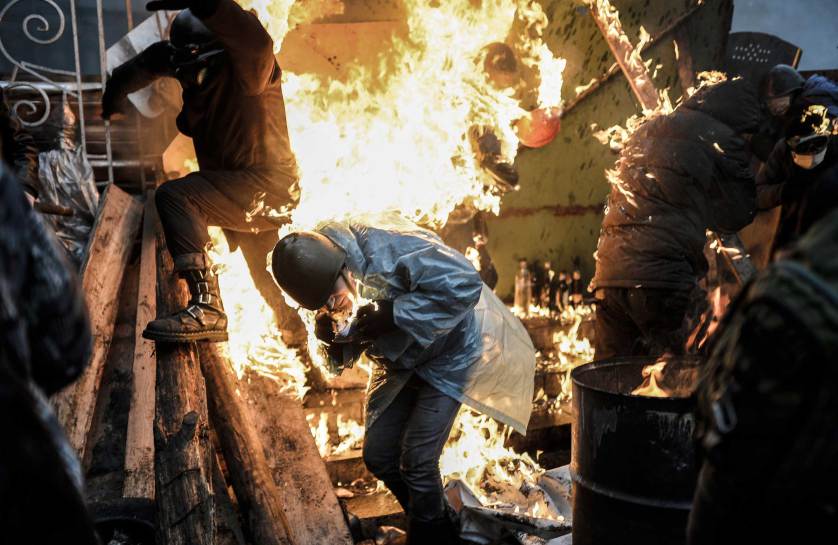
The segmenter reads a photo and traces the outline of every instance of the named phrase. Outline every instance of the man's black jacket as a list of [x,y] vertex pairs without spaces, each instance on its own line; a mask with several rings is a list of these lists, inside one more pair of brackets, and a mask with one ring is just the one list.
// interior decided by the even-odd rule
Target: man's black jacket
[[[265,191],[275,207],[288,202],[288,188],[297,178],[296,162],[290,146],[281,83],[281,72],[273,53],[273,41],[255,15],[245,11],[232,0],[218,0],[216,8],[208,15],[200,14],[203,22],[224,46],[226,61],[214,66],[202,84],[184,89],[182,110],[177,119],[177,126],[182,133],[193,138],[201,173],[220,190],[244,206],[248,205],[257,191]],[[136,57],[115,69],[109,84],[121,97],[144,87],[159,77],[174,77],[175,67],[171,59],[171,49],[167,40],[153,44]]]
[[723,232],[735,232],[750,223],[754,214],[755,189],[753,177],[748,167],[748,150],[741,134],[755,129],[759,120],[759,105],[755,92],[741,80],[731,80],[700,90],[673,112],[647,121],[628,140],[617,163],[597,249],[594,287],[690,289],[708,268],[703,253],[707,229]]

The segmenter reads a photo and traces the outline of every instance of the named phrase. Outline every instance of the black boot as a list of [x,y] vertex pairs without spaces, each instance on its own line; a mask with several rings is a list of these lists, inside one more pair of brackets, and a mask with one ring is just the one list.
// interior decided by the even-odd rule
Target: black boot
[[228,341],[227,320],[220,297],[217,277],[209,267],[205,269],[187,270],[181,272],[181,276],[186,280],[191,294],[187,307],[168,316],[149,322],[143,333],[143,337],[154,341],[185,342],[204,340],[216,342]]

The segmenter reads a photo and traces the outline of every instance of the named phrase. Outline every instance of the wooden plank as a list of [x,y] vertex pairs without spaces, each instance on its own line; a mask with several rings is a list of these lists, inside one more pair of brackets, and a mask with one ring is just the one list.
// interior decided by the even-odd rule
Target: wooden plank
[[156,280],[157,276],[156,257],[156,242],[159,225],[154,202],[154,191],[147,191],[146,196],[143,227],[136,314],[135,341],[133,360],[133,386],[128,419],[125,461],[125,479],[123,489],[123,497],[131,497],[154,498],[154,443],[153,426],[155,413],[156,363],[153,342],[143,338],[142,333],[147,323],[155,317],[156,309]]
[[245,386],[250,410],[256,430],[264,445],[265,453],[296,541],[300,545],[311,543],[328,543],[332,545],[352,545],[352,539],[333,488],[329,474],[313,439],[300,402],[279,393],[276,383],[271,379],[251,372],[240,383]]
[[609,46],[616,60],[627,79],[633,92],[644,110],[656,110],[660,105],[660,98],[646,67],[641,58],[639,52],[635,52],[635,47],[623,31],[617,10],[612,6],[609,0],[587,0],[591,14]]
[[[154,435],[158,543],[170,545],[214,545],[215,531],[212,488],[212,467],[214,454],[210,440],[206,401],[206,389],[199,365],[194,344],[180,343],[155,343],[157,360],[156,373],[156,411]],[[157,305],[161,312],[168,313],[183,307],[189,297],[186,287],[173,273],[172,262],[161,233],[157,234]]]
[[[208,403],[214,429],[218,436],[231,481],[246,526],[254,545],[294,545],[290,527],[266,459],[263,446],[242,398],[238,379],[228,357],[221,351],[226,347],[220,343],[200,342],[198,346],[201,367],[206,382]],[[299,544],[331,542],[304,541],[300,540]]]
[[[617,74],[623,73],[618,63],[614,63],[607,71],[587,85],[584,90],[563,104],[561,116],[563,117],[596,91]],[[665,28],[653,36],[639,48],[639,54],[642,55],[663,39],[673,32],[678,32],[703,5],[703,3],[697,3],[685,13],[674,20]]]
[[78,381],[56,396],[53,401],[59,420],[65,428],[70,443],[77,451],[81,459],[85,459],[85,451],[105,362],[113,334],[118,304],[118,295],[124,271],[141,219],[142,207],[138,200],[112,184],[104,191],[95,223],[92,228],[84,262],[81,269],[83,291],[90,315],[93,343],[89,365]]
[[215,545],[246,545],[247,542],[242,531],[238,514],[233,505],[220,465],[219,457],[216,451],[213,461],[213,494],[215,513]]

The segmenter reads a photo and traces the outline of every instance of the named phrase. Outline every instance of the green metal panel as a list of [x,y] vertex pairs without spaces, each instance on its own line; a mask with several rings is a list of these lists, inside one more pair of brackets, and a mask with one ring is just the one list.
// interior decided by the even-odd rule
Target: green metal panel
[[[500,276],[497,292],[502,296],[510,296],[518,258],[550,260],[554,269],[569,268],[576,257],[580,260],[583,277],[590,278],[594,267],[593,258],[602,214],[583,208],[604,203],[609,190],[603,171],[613,166],[616,155],[592,137],[592,123],[602,128],[622,122],[640,110],[624,77],[619,73],[564,116],[560,133],[554,141],[541,149],[521,149],[516,162],[520,175],[520,191],[504,197],[500,217],[490,220],[490,251]],[[583,3],[569,0],[541,0],[550,21],[544,40],[554,53],[568,60],[564,75],[563,98],[567,101],[576,96],[575,88],[605,73],[614,61],[608,46]],[[689,34],[693,63],[698,70],[717,66],[722,54],[732,11],[731,0],[706,0],[701,8],[684,24]],[[628,36],[636,43],[641,23],[653,37],[691,8],[696,0],[613,0],[613,4],[620,10],[623,27]],[[647,52],[644,59],[653,59],[654,82],[659,89],[669,88],[673,103],[681,94],[673,43],[674,35],[669,34]],[[569,214],[566,207],[583,206]]]

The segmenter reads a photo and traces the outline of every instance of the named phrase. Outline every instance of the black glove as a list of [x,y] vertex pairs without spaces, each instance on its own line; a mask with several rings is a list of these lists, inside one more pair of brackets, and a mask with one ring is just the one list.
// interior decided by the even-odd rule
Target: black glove
[[168,41],[161,41],[150,45],[138,55],[115,69],[109,78],[102,96],[102,119],[108,119],[115,114],[126,114],[132,110],[127,95],[144,87],[160,76],[173,75],[173,69],[171,65],[171,57],[173,49]]
[[388,300],[379,300],[371,304],[365,305],[358,310],[353,327],[354,337],[360,341],[369,341],[377,338],[396,329],[393,313],[393,302]]
[[102,118],[107,120],[115,114],[126,114],[129,110],[129,102],[125,94],[114,79],[110,78],[107,83],[102,98]]
[[325,311],[319,311],[315,318],[315,329],[314,327],[315,336],[321,341],[328,344],[334,343],[335,337],[335,332],[334,328],[335,322],[329,314]]

